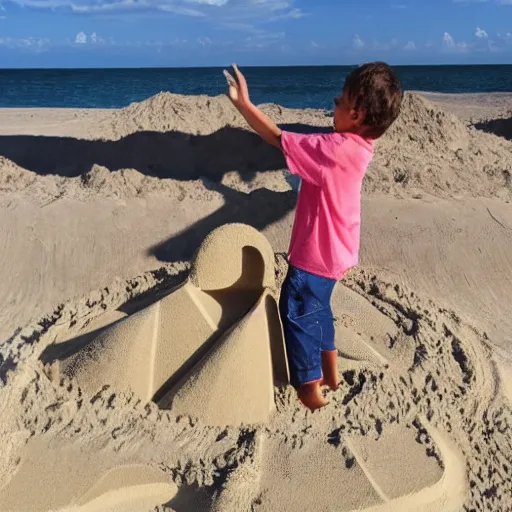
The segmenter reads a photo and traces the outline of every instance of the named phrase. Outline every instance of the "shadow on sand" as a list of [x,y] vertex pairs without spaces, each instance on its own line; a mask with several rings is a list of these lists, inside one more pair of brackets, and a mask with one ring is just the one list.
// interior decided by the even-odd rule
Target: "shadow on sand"
[[[204,177],[219,183],[226,172],[237,171],[245,182],[252,180],[256,172],[284,169],[286,165],[283,156],[279,150],[267,144],[256,134],[239,128],[225,127],[210,135],[195,135],[179,132],[137,132],[115,141],[78,139],[69,137],[13,135],[0,137],[0,154],[24,168],[41,175],[57,175],[65,177],[77,177],[89,171],[94,164],[106,167],[111,171],[123,169],[134,169],[148,176],[181,180],[196,180]],[[304,133],[326,131],[322,128],[299,124],[282,125],[285,130]]]
[[487,133],[490,133],[504,138],[512,141],[512,116],[511,118],[497,119],[487,121],[474,124],[474,127]]
[[[141,173],[149,176],[187,181],[205,178],[216,183],[215,190],[223,192],[225,203],[220,209],[190,226],[185,230],[172,236],[168,240],[148,249],[148,253],[163,261],[189,260],[207,234],[220,225],[235,222],[246,223],[260,230],[281,219],[295,207],[296,192],[276,192],[266,189],[259,189],[249,194],[241,193],[220,184],[225,173],[236,171],[242,180],[248,182],[254,178],[256,173],[284,169],[286,165],[283,155],[279,150],[265,143],[254,133],[237,128],[226,127],[210,135],[192,135],[180,132],[137,132],[117,141],[76,139],[68,137],[54,137],[17,135],[0,137],[0,154],[24,168],[41,175],[57,175],[65,177],[77,177],[89,171],[94,164],[106,167],[112,171],[123,169],[135,169]],[[280,125],[282,129],[300,133],[326,133],[332,129],[299,124]]]
[[[286,168],[284,157],[279,150],[265,143],[256,134],[239,128],[226,127],[210,135],[193,135],[180,132],[137,132],[117,141],[76,139],[69,137],[52,137],[17,135],[0,137],[0,154],[24,168],[41,175],[57,175],[65,177],[78,177],[89,171],[94,164],[106,167],[111,171],[123,169],[134,169],[148,176],[186,181],[204,179],[214,183],[215,190],[222,192],[226,203],[218,210],[162,243],[150,248],[148,252],[162,261],[189,260],[207,234],[222,224],[236,222],[246,223],[260,230],[282,218],[295,207],[296,192],[276,192],[266,189],[259,189],[249,194],[241,193],[220,184],[225,173],[236,171],[244,182],[250,182],[257,172],[267,172]],[[280,125],[282,129],[300,133],[329,133],[332,129],[301,124]]]

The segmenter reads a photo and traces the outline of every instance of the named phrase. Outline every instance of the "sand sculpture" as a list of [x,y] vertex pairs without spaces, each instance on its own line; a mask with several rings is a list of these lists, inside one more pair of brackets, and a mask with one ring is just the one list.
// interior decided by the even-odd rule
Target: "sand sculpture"
[[92,393],[109,383],[119,390],[132,390],[145,400],[153,400],[165,408],[172,408],[177,414],[188,414],[210,424],[218,425],[266,422],[274,407],[274,384],[288,382],[288,373],[283,335],[275,297],[274,253],[267,239],[253,228],[242,224],[229,224],[214,230],[205,240],[197,253],[188,279],[163,299],[109,327],[79,352],[60,362],[60,372],[75,379],[83,389]]

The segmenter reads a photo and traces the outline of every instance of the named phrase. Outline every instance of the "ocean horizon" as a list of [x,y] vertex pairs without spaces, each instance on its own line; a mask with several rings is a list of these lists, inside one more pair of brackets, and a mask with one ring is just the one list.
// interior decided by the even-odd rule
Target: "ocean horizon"
[[[201,95],[216,96],[225,92],[226,86],[221,67],[189,67],[185,68],[60,68],[0,69],[0,108],[44,107],[63,108],[121,108],[164,91],[187,95]],[[340,92],[347,74],[358,65],[332,66],[249,66],[243,68],[250,86],[251,96],[255,103],[275,103],[292,108],[332,108],[332,98]],[[394,66],[406,90],[440,93],[512,93],[512,65],[487,65],[420,65]]]

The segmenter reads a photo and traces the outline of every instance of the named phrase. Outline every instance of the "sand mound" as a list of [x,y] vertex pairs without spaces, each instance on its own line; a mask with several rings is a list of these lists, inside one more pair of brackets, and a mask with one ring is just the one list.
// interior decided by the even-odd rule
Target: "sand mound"
[[240,117],[234,109],[226,96],[209,97],[204,95],[196,96],[186,96],[163,92],[144,101],[135,103],[114,113],[92,132],[91,136],[95,138],[101,137],[105,139],[116,140],[139,131],[155,131],[159,132],[176,131],[192,135],[202,135],[211,134],[227,125],[240,126]]
[[[0,153],[5,157],[0,164],[6,171],[0,185],[5,192],[20,191],[50,200],[68,195],[79,197],[92,192],[120,198],[147,195],[154,192],[170,195],[185,195],[204,194],[203,180],[208,180],[212,188],[221,192],[230,189],[247,192],[260,188],[282,191],[289,190],[284,159],[280,152],[264,143],[250,131],[243,120],[224,96],[209,98],[205,96],[191,97],[164,93],[113,113],[97,125],[87,127],[95,133],[94,141],[65,137],[42,137],[20,136],[0,138]],[[508,201],[512,199],[512,142],[467,126],[460,120],[419,95],[406,93],[400,117],[385,136],[376,143],[377,150],[363,185],[365,194],[396,194],[406,197],[429,195],[444,197],[462,196],[495,197]],[[332,121],[325,111],[285,109],[277,105],[263,105],[264,109],[285,129],[302,132],[331,130]]]
[[224,425],[267,421],[273,409],[274,374],[287,383],[285,347],[275,300],[270,292],[275,286],[273,251],[265,237],[249,226],[235,224],[224,226],[211,233],[198,251],[189,279],[166,297],[127,318],[116,322],[84,346],[71,340],[63,350],[74,352],[61,359],[52,371],[58,377],[66,376],[77,381],[91,396],[107,384],[124,391],[133,391],[145,401],[154,400],[183,414],[199,417],[206,423]]
[[[421,193],[439,196],[466,195],[503,198],[509,201],[512,196],[512,183],[509,170],[512,164],[512,144],[502,138],[489,136],[468,126],[458,118],[445,112],[439,107],[418,94],[406,93],[400,117],[385,136],[377,144],[377,152],[364,183],[365,193],[398,193],[405,196],[416,195]],[[208,99],[204,97],[190,98],[165,93],[114,113],[112,124],[118,127],[117,138],[134,132],[134,124],[140,118],[149,120],[147,124],[140,124],[139,130],[172,131],[207,135],[219,132],[219,147],[223,146],[220,140],[222,130],[227,127],[248,128],[223,95]],[[277,122],[293,131],[313,131],[329,129],[332,120],[323,111],[286,109],[277,105],[268,104],[261,107]],[[237,136],[234,132],[230,136],[236,146],[245,147],[243,152],[247,161],[255,162],[249,168],[261,165],[267,169],[284,167],[283,162],[272,153],[265,155],[261,149],[252,157],[251,142],[236,141]],[[238,173],[243,173],[246,168],[243,162],[237,162]],[[192,132],[188,125],[184,125],[183,117],[199,131]],[[505,120],[500,120],[500,126],[504,126]],[[105,136],[112,136],[106,129]],[[197,105],[195,113],[194,100]]]
[[221,199],[220,187],[208,184],[206,180],[195,180],[185,181],[170,179],[160,179],[156,177],[148,176],[134,169],[127,169],[113,172],[105,167],[94,164],[91,169],[76,177],[70,178],[55,176],[41,176],[34,172],[23,169],[10,160],[0,157],[0,204],[9,199],[8,194],[18,192],[42,205],[48,205],[62,198],[70,198],[85,201],[92,197],[100,197],[119,199],[138,198],[145,198],[149,196],[162,196],[182,201],[188,199],[204,202],[211,202],[217,199]]
[[[179,132],[191,135],[210,135],[228,126],[242,128],[247,128],[243,119],[233,107],[229,99],[224,95],[213,97],[203,95],[193,96],[186,96],[167,92],[163,92],[141,102],[134,103],[129,106],[119,110],[108,117],[90,131],[90,137],[117,140],[139,131],[170,132]],[[323,111],[311,109],[306,110],[294,109],[289,109],[273,104],[265,104],[260,107],[278,123],[301,123],[306,118],[318,120],[323,118],[322,126],[332,126],[332,121],[326,117]]]
[[445,112],[419,95],[406,93],[400,117],[385,136],[377,142],[375,157],[369,169],[364,185],[365,192],[396,192],[404,195],[427,194],[444,197],[468,195],[482,197],[497,197],[507,200],[512,199],[512,182],[510,172],[512,165],[512,143],[501,138],[486,134],[467,127],[464,123],[454,116]]

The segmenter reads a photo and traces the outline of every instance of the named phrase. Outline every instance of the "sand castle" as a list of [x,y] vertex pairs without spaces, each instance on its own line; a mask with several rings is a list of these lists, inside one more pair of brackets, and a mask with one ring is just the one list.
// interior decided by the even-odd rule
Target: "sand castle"
[[274,253],[266,238],[254,229],[243,224],[230,224],[214,230],[205,240],[196,255],[192,270],[187,280],[163,299],[109,327],[79,352],[60,362],[60,372],[75,379],[84,390],[94,393],[107,383],[119,390],[131,390],[147,401],[153,400],[164,408],[172,408],[174,412],[200,418],[205,423],[218,425],[266,422],[274,407],[274,384],[288,382],[288,372],[282,331],[275,298]]

